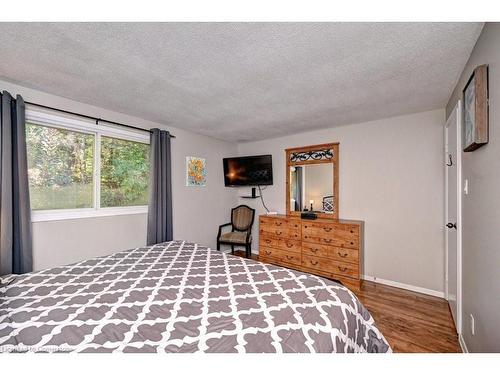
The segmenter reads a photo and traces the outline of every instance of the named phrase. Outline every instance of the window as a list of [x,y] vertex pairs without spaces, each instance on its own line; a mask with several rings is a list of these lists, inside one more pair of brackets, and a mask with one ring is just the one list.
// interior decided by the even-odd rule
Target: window
[[135,142],[103,136],[101,139],[101,207],[135,206],[148,204],[149,155],[149,145],[137,142]]
[[31,206],[33,210],[65,209],[72,208],[88,208],[93,207],[93,191],[94,151],[95,135],[81,133],[67,130],[27,123],[26,130],[26,137],[28,160],[28,170],[30,189]]
[[142,134],[101,124],[97,126],[92,123],[39,112],[27,111],[26,135],[31,206],[33,211],[33,221],[57,220],[73,218],[147,212],[149,173],[149,135]]

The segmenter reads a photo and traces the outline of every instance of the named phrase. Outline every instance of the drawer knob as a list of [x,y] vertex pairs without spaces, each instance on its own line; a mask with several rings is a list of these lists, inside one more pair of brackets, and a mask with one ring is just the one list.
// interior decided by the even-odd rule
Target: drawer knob
[[330,227],[331,228],[327,227],[322,228],[327,232],[329,232],[333,229]]
[[308,228],[308,226],[306,225],[303,227]]
[[353,243],[355,242],[350,242],[351,245],[355,244]]
[[265,242],[267,243],[271,243],[271,240],[270,239],[266,239]]
[[340,252],[338,252],[338,255],[343,258],[347,257],[348,254],[347,253],[343,253],[343,254]]
[[315,253],[320,249],[315,248],[310,250],[314,253]]
[[353,229],[352,231],[351,229],[350,233],[354,233]]
[[266,255],[270,255],[271,253],[271,251],[266,251],[268,250],[265,251]]
[[323,239],[324,242],[331,243],[332,239]]
[[282,224],[282,222],[276,222],[277,227],[278,226],[281,226]]
[[281,235],[282,233],[282,231],[275,230],[277,231],[274,232],[278,235]]
[[346,272],[347,271],[347,267],[342,267],[338,266],[338,269],[342,272]]
[[314,261],[312,260],[309,262],[313,265],[317,265],[318,263],[318,261]]
[[295,245],[289,243],[286,243],[287,248],[291,248]]
[[289,260],[293,259],[293,256],[286,255],[286,259]]

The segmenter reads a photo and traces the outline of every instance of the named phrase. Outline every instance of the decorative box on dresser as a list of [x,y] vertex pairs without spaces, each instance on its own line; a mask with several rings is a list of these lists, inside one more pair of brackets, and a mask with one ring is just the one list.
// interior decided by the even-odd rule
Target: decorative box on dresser
[[259,260],[293,269],[303,271],[337,280],[349,288],[359,290],[360,285],[361,265],[363,243],[364,221],[329,219],[306,220],[296,216],[278,215],[261,215],[259,221]]

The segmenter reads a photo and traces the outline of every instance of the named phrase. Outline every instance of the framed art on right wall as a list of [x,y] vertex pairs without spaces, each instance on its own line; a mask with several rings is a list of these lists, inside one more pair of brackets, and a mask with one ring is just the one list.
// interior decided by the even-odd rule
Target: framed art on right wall
[[474,70],[463,91],[463,101],[464,105],[463,112],[464,116],[463,129],[463,152],[471,152],[488,143],[489,130],[488,117],[488,65],[481,65]]

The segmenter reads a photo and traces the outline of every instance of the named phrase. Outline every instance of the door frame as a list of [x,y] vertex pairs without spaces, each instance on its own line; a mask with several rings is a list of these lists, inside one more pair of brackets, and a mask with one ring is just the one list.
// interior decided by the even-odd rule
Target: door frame
[[[450,115],[446,120],[444,127],[444,157],[445,179],[445,201],[444,224],[450,222],[448,218],[448,195],[449,184],[446,164],[448,161],[448,134],[447,129],[450,118],[454,111],[457,121],[457,142],[456,159],[457,177],[458,183],[456,187],[457,191],[457,216],[456,220],[457,226],[457,316],[456,329],[458,334],[461,335],[462,329],[462,183],[462,119],[461,100],[459,100]],[[448,251],[449,253],[448,243],[447,228],[445,234],[445,296],[448,301],[448,285],[449,281],[448,272]]]

